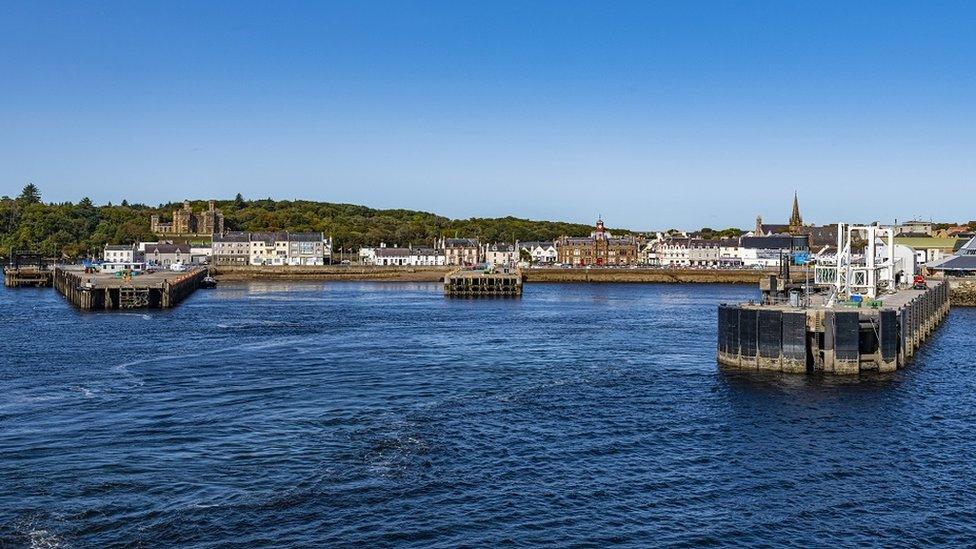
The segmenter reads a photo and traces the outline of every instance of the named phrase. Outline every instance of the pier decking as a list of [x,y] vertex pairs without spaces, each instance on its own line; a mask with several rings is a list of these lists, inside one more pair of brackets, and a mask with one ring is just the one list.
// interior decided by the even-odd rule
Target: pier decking
[[488,297],[492,296],[509,297],[522,296],[522,275],[519,269],[471,270],[459,269],[446,275],[444,279],[444,294],[451,297]]
[[855,308],[850,304],[828,304],[824,295],[814,296],[806,306],[801,308],[785,304],[756,304],[720,305],[718,312],[718,363],[728,366],[798,373],[819,372],[850,375],[869,370],[889,372],[904,366],[915,354],[920,345],[932,334],[949,312],[949,285],[944,282],[934,282],[925,290],[903,289],[881,296],[872,303]]
[[54,288],[73,304],[83,310],[105,310],[151,308],[172,308],[195,291],[207,274],[207,268],[196,268],[185,272],[163,271],[138,275],[130,278],[123,278],[107,273],[85,273],[82,267],[69,266],[56,268],[53,277]]
[[4,285],[11,288],[22,287],[49,287],[52,282],[52,261],[44,259],[39,254],[17,253],[12,256],[8,264],[4,266]]

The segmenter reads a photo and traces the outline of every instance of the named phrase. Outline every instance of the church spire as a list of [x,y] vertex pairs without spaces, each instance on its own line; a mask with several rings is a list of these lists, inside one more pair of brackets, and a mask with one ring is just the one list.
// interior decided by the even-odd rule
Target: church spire
[[800,214],[798,202],[798,196],[795,191],[793,204],[792,213],[789,223],[791,231],[793,231],[803,228],[803,223],[802,218]]

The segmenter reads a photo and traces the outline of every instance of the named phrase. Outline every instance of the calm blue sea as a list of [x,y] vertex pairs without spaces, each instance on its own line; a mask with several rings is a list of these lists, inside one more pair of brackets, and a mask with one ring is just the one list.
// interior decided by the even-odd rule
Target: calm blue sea
[[436,284],[364,283],[228,283],[213,291],[200,291],[173,311],[81,314],[50,290],[1,290],[0,300],[0,547],[33,547],[592,546],[796,545],[972,546],[976,539],[976,309],[955,309],[910,367],[893,375],[838,379],[724,371],[714,361],[716,304],[754,297],[755,288],[711,285],[528,285],[521,300],[449,300]]

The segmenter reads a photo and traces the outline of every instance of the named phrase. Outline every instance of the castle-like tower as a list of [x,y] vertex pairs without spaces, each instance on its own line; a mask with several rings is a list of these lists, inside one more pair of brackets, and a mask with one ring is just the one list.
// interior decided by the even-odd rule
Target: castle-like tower
[[224,232],[224,217],[221,211],[216,209],[214,200],[209,200],[208,209],[198,214],[194,212],[189,200],[185,200],[181,209],[173,211],[172,222],[162,222],[159,215],[151,215],[151,232],[160,235],[212,235]]

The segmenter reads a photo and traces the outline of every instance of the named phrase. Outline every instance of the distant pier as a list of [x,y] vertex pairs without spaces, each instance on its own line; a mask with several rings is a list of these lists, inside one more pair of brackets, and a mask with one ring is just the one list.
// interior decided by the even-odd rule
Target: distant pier
[[12,256],[9,262],[4,268],[4,285],[9,288],[26,287],[49,287],[52,283],[53,270],[51,261],[43,259],[39,254],[17,253]]
[[446,275],[444,279],[444,291],[446,296],[453,297],[516,297],[522,295],[522,272],[518,269],[494,269],[474,270],[458,269]]
[[142,274],[131,277],[122,277],[107,273],[86,273],[82,267],[69,266],[55,268],[53,275],[54,288],[70,302],[82,310],[110,310],[156,308],[170,308],[175,306],[199,288],[202,281],[207,275],[207,268],[195,268],[184,272],[164,271]]

